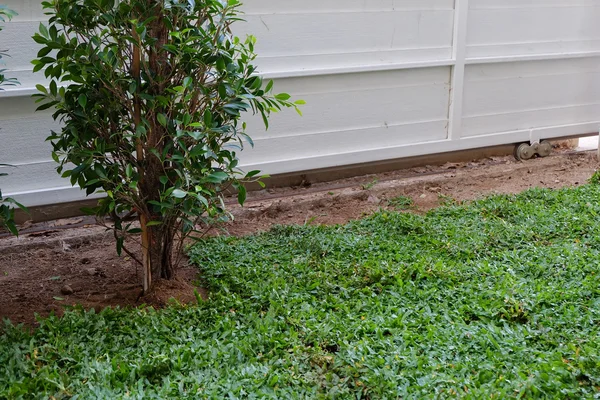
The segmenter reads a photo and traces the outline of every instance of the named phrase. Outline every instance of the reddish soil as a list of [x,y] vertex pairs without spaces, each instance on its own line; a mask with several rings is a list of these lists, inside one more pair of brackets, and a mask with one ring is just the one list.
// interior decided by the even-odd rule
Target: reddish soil
[[[9,319],[15,323],[24,323],[28,325],[36,325],[35,313],[45,317],[53,312],[61,316],[65,305],[81,304],[88,309],[93,308],[97,310],[107,307],[122,306],[138,306],[142,304],[159,308],[165,306],[172,297],[183,303],[196,302],[194,290],[198,275],[198,269],[184,265],[179,269],[177,279],[173,281],[159,281],[152,292],[146,296],[142,296],[141,275],[136,263],[126,256],[119,257],[116,253],[114,240],[104,232],[96,229],[81,228],[68,231],[36,234],[25,236],[24,240],[35,238],[47,238],[44,242],[34,241],[17,246],[11,251],[3,248],[0,240],[0,317]],[[79,231],[91,231],[96,231],[79,238]],[[139,250],[139,246],[133,244],[131,250]],[[202,289],[198,289],[201,295],[206,295]]]
[[[457,201],[473,200],[493,193],[516,193],[532,187],[558,188],[583,184],[599,166],[594,153],[561,153],[548,158],[517,162],[511,157],[498,157],[466,163],[424,167],[297,188],[267,190],[251,194],[245,207],[230,205],[236,220],[224,227],[230,234],[243,235],[265,230],[276,224],[338,224],[362,217],[382,208],[393,209],[389,201],[399,196],[411,197],[415,204],[414,212],[424,212],[451,198]],[[98,309],[115,306],[138,306],[144,304],[155,307],[163,307],[172,297],[183,303],[195,302],[195,288],[206,298],[206,292],[198,287],[198,269],[184,263],[175,282],[159,282],[152,294],[141,298],[140,275],[135,262],[126,256],[117,257],[113,237],[103,229],[92,225],[90,220],[79,218],[29,226],[19,238],[3,237],[0,243],[0,318],[8,318],[14,322],[35,326],[35,313],[45,317],[53,312],[60,315],[65,305],[81,304],[85,307]],[[215,230],[211,234],[226,234],[221,230]]]
[[422,213],[439,206],[450,199],[460,202],[478,199],[496,193],[518,193],[533,187],[559,188],[584,184],[600,166],[595,153],[562,151],[550,157],[534,159],[524,162],[518,162],[512,157],[496,157],[464,163],[450,163],[440,166],[427,166],[342,180],[299,188],[285,189],[275,189],[254,193],[244,208],[232,205],[236,221],[228,226],[228,234],[242,235],[268,229],[275,224],[339,224],[362,217],[382,208],[393,209],[388,202],[399,196],[411,197],[415,205],[413,211]]

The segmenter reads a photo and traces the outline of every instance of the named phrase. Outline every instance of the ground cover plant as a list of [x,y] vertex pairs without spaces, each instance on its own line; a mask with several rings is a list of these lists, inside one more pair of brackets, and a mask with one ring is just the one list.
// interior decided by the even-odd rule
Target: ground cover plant
[[213,238],[190,250],[191,259],[201,268],[204,282],[211,292],[209,300],[188,306],[174,305],[164,310],[107,310],[97,313],[74,310],[61,319],[48,318],[31,334],[7,324],[0,339],[0,397],[14,398],[35,392],[40,397],[119,398],[497,398],[594,398],[600,391],[600,185],[594,184],[558,191],[535,189],[515,196],[500,195],[467,205],[449,205],[422,215],[383,211],[344,226],[307,226],[281,227],[257,236]]

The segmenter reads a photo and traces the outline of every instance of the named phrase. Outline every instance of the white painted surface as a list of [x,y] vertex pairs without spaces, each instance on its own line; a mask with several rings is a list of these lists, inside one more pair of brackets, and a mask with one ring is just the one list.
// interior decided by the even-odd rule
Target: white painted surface
[[578,148],[576,149],[579,151],[586,151],[595,150],[599,148],[599,137],[597,136],[591,136],[593,137],[588,137],[582,138],[580,139]]
[[468,50],[468,57],[481,57],[588,52],[600,50],[600,30],[597,23],[600,12],[600,3],[596,0],[471,0],[469,19],[470,23],[470,31],[467,42]]
[[600,117],[600,57],[564,60],[552,60],[469,65],[466,70],[463,124],[463,137],[507,131],[598,121]]
[[[258,65],[262,75],[276,79],[275,88],[307,101],[303,119],[291,111],[273,117],[270,131],[264,132],[258,119],[249,117],[250,130],[257,147],[242,152],[244,167],[275,174],[497,145],[596,132],[600,126],[600,23],[600,0],[307,0],[300,2],[277,0],[247,0],[246,23],[238,26],[237,34],[254,33],[258,38]],[[15,195],[29,206],[81,199],[82,193],[56,174],[48,145],[44,139],[55,125],[47,113],[34,114],[34,105],[29,97],[35,84],[43,80],[43,75],[32,76],[29,61],[35,57],[37,47],[30,38],[44,17],[38,0],[3,0],[21,14],[0,34],[0,47],[10,48],[13,57],[7,60],[11,75],[21,79],[22,86],[0,94],[0,126],[3,146],[0,150],[0,161],[16,164],[0,182],[4,193]]]

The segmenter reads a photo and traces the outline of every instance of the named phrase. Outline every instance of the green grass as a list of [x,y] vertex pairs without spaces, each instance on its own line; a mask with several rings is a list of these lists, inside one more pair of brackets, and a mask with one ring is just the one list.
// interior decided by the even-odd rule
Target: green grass
[[106,310],[98,314],[73,311],[61,319],[49,318],[31,335],[9,325],[0,340],[0,398],[16,398],[30,393],[61,398],[77,394],[82,398],[367,398],[376,399],[417,398],[592,398],[599,395],[600,380],[600,185],[592,185],[557,191],[535,189],[517,196],[496,196],[470,205],[444,207],[424,215],[383,212],[342,227],[281,227],[264,234],[245,238],[218,238],[201,243],[191,251],[192,260],[203,269],[205,282],[212,292],[210,300],[197,306],[175,306],[162,310]]
[[400,211],[412,209],[415,207],[413,199],[409,197],[403,196],[398,196],[388,200],[388,206],[393,207],[396,211]]

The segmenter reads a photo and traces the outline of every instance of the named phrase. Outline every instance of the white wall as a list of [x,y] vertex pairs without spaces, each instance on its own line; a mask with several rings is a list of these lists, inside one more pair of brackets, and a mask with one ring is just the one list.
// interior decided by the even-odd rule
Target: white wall
[[[258,67],[265,77],[275,79],[275,88],[307,101],[302,119],[291,111],[273,117],[270,131],[265,132],[258,120],[249,117],[250,131],[257,146],[242,153],[244,167],[275,174],[526,141],[597,132],[600,124],[600,21],[600,0],[304,0],[246,0],[246,23],[238,26],[238,34],[252,33],[258,37]],[[82,194],[56,175],[45,138],[53,125],[48,113],[34,114],[32,101],[28,97],[33,87],[43,76],[32,76],[29,62],[36,54],[36,45],[29,39],[44,17],[37,0],[3,0],[21,14],[0,35],[0,47],[9,47],[13,56],[7,63],[24,85],[0,94],[0,123],[3,146],[0,150],[0,161],[19,165],[0,184],[5,193],[15,194],[30,206],[80,199]]]

